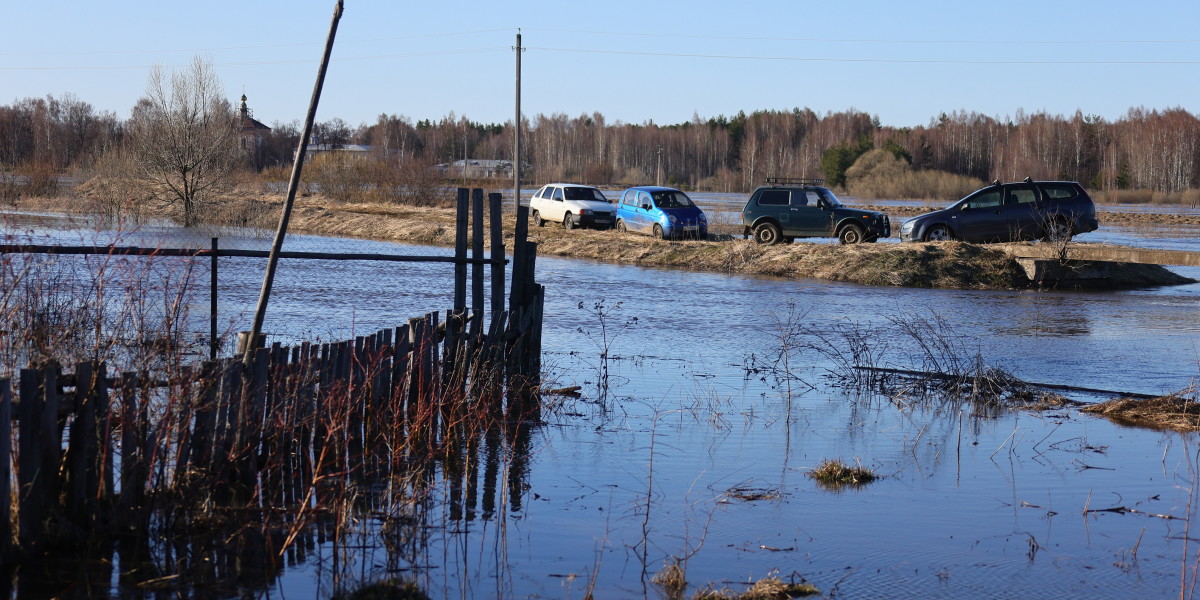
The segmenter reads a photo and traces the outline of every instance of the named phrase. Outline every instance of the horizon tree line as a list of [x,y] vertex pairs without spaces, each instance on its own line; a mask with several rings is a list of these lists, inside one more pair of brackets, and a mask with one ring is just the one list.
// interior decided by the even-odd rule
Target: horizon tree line
[[[600,185],[654,183],[661,164],[664,185],[729,192],[746,192],[771,176],[822,177],[832,185],[845,185],[845,172],[863,154],[877,148],[886,149],[918,171],[939,171],[980,180],[1059,179],[1078,181],[1095,190],[1138,189],[1172,193],[1200,187],[1200,118],[1180,107],[1162,110],[1135,107],[1113,122],[1077,111],[1069,116],[1023,111],[1002,119],[964,110],[941,113],[925,125],[910,127],[881,126],[877,117],[854,109],[820,115],[809,108],[766,110],[704,118],[697,114],[689,121],[670,125],[611,123],[599,112],[570,117],[562,113],[532,115],[523,121],[524,182],[567,180]],[[127,121],[110,112],[99,111],[71,93],[61,97],[25,98],[0,107],[0,170],[10,173],[89,173],[105,163],[104,155],[145,145],[144,101]],[[361,144],[389,160],[430,165],[462,159],[511,159],[513,122],[486,125],[451,112],[439,120],[414,120],[404,115],[381,113],[374,123],[354,126],[336,117],[315,124],[314,139],[328,145]],[[273,122],[259,160],[267,167],[289,167],[300,135],[300,121]]]

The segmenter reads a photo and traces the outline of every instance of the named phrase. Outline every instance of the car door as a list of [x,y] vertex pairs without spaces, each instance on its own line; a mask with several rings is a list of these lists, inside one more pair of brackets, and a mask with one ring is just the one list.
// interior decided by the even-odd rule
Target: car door
[[634,229],[638,231],[649,233],[653,225],[657,220],[654,215],[656,210],[651,196],[647,191],[638,191],[636,198],[636,204],[634,208],[635,220]]
[[776,189],[764,189],[759,191],[754,203],[754,212],[752,216],[755,221],[762,218],[770,218],[779,222],[784,235],[792,235],[790,223],[792,193],[788,190]]
[[961,203],[957,214],[953,216],[955,222],[955,236],[966,241],[985,241],[1007,237],[1007,225],[1003,216],[1003,195],[1004,191],[1002,187],[991,187],[971,195]]
[[1004,202],[1004,220],[1007,225],[1007,234],[1004,239],[1013,240],[1033,239],[1040,237],[1043,226],[1043,217],[1038,207],[1039,203],[1038,192],[1032,185],[1022,183],[1006,186]]
[[550,201],[545,203],[547,207],[547,212],[542,218],[549,221],[561,223],[566,213],[564,201],[563,189],[556,186],[552,188],[552,193],[550,197]]
[[816,190],[798,190],[793,193],[792,204],[792,223],[796,233],[791,235],[807,237],[822,237],[831,235],[832,208],[822,200],[820,192]]
[[644,213],[640,208],[639,200],[640,190],[627,190],[623,193],[619,202],[618,211],[618,215],[627,230],[632,231],[641,231]]

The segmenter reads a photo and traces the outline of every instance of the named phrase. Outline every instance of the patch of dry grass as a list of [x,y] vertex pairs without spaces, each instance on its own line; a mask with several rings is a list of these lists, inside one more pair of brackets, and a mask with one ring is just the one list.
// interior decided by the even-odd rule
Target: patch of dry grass
[[877,478],[873,471],[859,465],[852,466],[842,461],[834,459],[824,459],[822,463],[808,473],[809,476],[828,489],[839,490],[846,487],[859,487],[876,480]]
[[1200,392],[1195,385],[1184,390],[1156,398],[1144,399],[1118,398],[1083,408],[1081,412],[1103,415],[1116,423],[1160,430],[1170,430],[1180,432],[1191,432],[1200,431]]
[[784,600],[818,594],[820,590],[808,583],[786,583],[776,577],[767,577],[758,581],[742,594],[738,596],[739,600]]

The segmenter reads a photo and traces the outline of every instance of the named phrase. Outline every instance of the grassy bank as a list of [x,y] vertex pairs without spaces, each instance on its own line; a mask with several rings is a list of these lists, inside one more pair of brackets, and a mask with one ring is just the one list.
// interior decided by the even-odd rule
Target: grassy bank
[[[540,254],[644,266],[760,276],[818,279],[884,286],[973,289],[1021,289],[1030,285],[1021,267],[999,247],[953,242],[914,244],[864,244],[848,246],[826,243],[802,243],[764,247],[740,238],[740,226],[733,223],[714,224],[715,235],[708,241],[659,241],[639,234],[586,230],[565,231],[559,227],[530,227],[528,238],[539,243]],[[298,197],[289,232],[362,238],[441,246],[453,246],[455,222],[453,209],[379,204],[334,203],[317,196]],[[241,195],[224,200],[204,212],[211,224],[275,228],[283,198],[278,194]],[[1130,265],[1118,279],[1109,282],[1114,288],[1186,283],[1190,281],[1156,265]],[[84,202],[58,199],[25,201],[13,208],[72,211],[88,205]],[[506,244],[511,249],[515,217],[505,215]],[[151,216],[172,217],[169,212]]]
[[[801,243],[764,247],[726,232],[708,241],[659,241],[642,235],[612,231],[576,230],[567,231],[556,226],[530,227],[528,239],[538,242],[541,254],[622,264],[771,277],[817,279],[883,286],[971,289],[1022,289],[1031,285],[1018,263],[999,247],[955,242],[912,244],[863,244],[848,246],[826,243]],[[292,221],[293,231],[317,234],[361,237],[435,245],[452,245],[455,234],[452,209],[420,209],[375,205],[305,206],[301,203]],[[1190,281],[1156,265],[1126,265],[1109,284],[1113,287],[1135,287],[1186,283]],[[510,214],[506,219],[506,243],[511,243],[514,222]]]

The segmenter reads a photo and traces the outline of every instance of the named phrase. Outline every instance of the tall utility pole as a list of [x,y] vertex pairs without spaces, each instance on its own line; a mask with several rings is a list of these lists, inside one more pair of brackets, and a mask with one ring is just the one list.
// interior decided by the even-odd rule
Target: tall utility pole
[[510,295],[510,307],[514,310],[525,303],[524,276],[518,277],[518,269],[523,269],[528,229],[528,207],[521,204],[521,132],[522,128],[521,111],[521,55],[523,51],[521,44],[521,35],[518,29],[515,48],[516,60],[514,140],[513,163],[514,189],[514,198],[516,217],[513,252],[513,274]]
[[662,186],[662,156],[663,148],[660,144],[657,147],[657,162],[656,181],[656,185]]
[[515,100],[514,140],[513,162],[514,190],[514,201],[516,209],[516,223],[514,251],[522,245],[526,239],[528,228],[528,207],[521,205],[521,138],[522,124],[521,101],[521,55],[523,51],[521,34],[517,32],[515,45],[516,57]]

